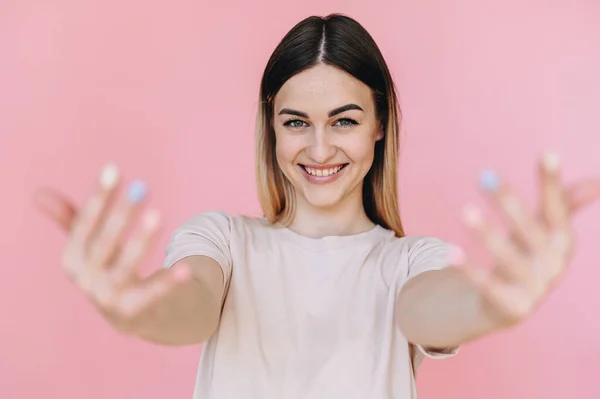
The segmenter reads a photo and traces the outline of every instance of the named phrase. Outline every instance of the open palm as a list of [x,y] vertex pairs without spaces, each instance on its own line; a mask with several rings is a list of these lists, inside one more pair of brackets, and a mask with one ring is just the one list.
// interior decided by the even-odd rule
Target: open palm
[[[159,227],[159,215],[155,210],[144,213],[141,224],[136,223],[136,218],[146,197],[145,185],[139,181],[133,182],[129,187],[125,198],[119,198],[119,179],[116,167],[108,164],[102,175],[100,184],[96,191],[82,207],[77,207],[61,192],[51,189],[42,189],[36,192],[35,203],[39,209],[67,233],[68,240],[63,252],[61,264],[66,273],[81,291],[94,303],[113,326],[121,330],[126,330],[131,323],[154,302],[189,276],[189,270],[182,266],[142,279],[138,274],[139,266],[147,255],[156,237]],[[130,238],[126,239],[129,230],[133,230]]]
[[510,229],[510,235],[502,235],[499,230],[486,221],[479,209],[473,206],[466,207],[464,216],[465,222],[480,237],[483,244],[492,256],[494,261],[494,266],[490,272],[474,266],[462,259],[458,266],[479,289],[491,311],[498,315],[511,324],[521,321],[532,313],[556,282],[563,274],[573,254],[575,239],[572,223],[572,217],[576,212],[600,197],[600,179],[593,179],[581,182],[568,189],[561,182],[558,157],[549,153],[540,161],[539,172],[540,201],[537,213],[530,212],[514,193],[510,189],[494,172],[488,171],[482,175],[481,185],[490,195],[496,206],[508,222]]

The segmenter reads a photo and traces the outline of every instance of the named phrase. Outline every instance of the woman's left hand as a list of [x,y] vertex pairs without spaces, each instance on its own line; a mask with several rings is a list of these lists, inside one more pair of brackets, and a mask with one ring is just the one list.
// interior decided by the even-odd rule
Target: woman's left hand
[[600,179],[584,181],[567,190],[561,183],[558,157],[553,154],[548,154],[542,158],[539,166],[540,200],[539,208],[536,214],[529,212],[521,201],[499,177],[492,171],[483,172],[481,179],[481,185],[491,196],[503,215],[508,221],[512,233],[507,236],[503,235],[485,220],[480,210],[472,206],[466,208],[464,218],[466,224],[476,232],[494,259],[494,268],[490,272],[462,262],[458,265],[465,274],[478,288],[488,311],[504,325],[512,325],[524,319],[533,312],[556,282],[564,273],[573,253],[575,241],[572,223],[573,214],[600,197]]

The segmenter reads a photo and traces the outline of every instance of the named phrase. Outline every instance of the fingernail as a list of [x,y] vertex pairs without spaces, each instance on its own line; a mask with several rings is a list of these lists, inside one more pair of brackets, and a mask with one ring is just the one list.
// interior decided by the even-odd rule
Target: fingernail
[[141,202],[145,198],[146,194],[146,187],[145,183],[141,180],[135,180],[130,184],[127,195],[128,201],[135,204]]
[[119,178],[119,171],[116,165],[112,163],[108,163],[110,164],[105,165],[101,172],[100,179],[100,183],[102,187],[106,189],[110,189],[114,187],[117,183]]
[[160,214],[157,210],[153,209],[147,212],[144,217],[144,227],[147,229],[151,230],[155,229],[158,225],[160,220]]
[[542,159],[543,167],[544,167],[546,171],[552,172],[557,171],[560,165],[560,158],[558,154],[554,152],[549,151],[544,154]]
[[459,247],[457,246],[451,246],[451,248],[450,248],[447,256],[449,257],[447,259],[450,265],[459,265],[463,263],[465,259],[464,251]]
[[496,172],[492,170],[484,170],[480,175],[480,186],[485,190],[489,192],[493,192],[497,190],[500,185],[500,181],[498,176]]
[[476,226],[481,224],[483,219],[482,213],[480,209],[476,206],[472,204],[468,204],[463,210],[463,219],[468,225],[472,226]]

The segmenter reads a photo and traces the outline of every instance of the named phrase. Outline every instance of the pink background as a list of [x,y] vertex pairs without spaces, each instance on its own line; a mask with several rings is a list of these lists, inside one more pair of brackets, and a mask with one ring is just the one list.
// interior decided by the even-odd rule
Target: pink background
[[[147,268],[158,267],[171,230],[190,215],[210,209],[258,213],[253,176],[253,133],[259,77],[271,51],[288,29],[305,16],[339,11],[357,18],[373,35],[387,59],[399,89],[404,116],[401,180],[402,213],[409,233],[437,235],[465,246],[475,259],[486,259],[460,223],[460,210],[468,201],[484,202],[475,184],[480,168],[495,167],[532,203],[535,198],[534,159],[544,148],[559,150],[569,179],[599,172],[600,106],[600,3],[594,0],[532,1],[433,0],[393,1],[171,1],[167,2],[63,0],[48,2],[3,0],[0,9],[0,177],[2,188],[0,246],[0,398],[190,398],[201,347],[165,348],[122,337],[112,331],[61,273],[58,260],[66,238],[31,208],[30,195],[35,186],[49,184],[64,189],[80,202],[90,193],[101,166],[109,160],[119,163],[128,178],[144,177],[153,189],[152,204],[162,210],[168,224]],[[520,327],[465,346],[456,359],[424,363],[418,381],[422,398],[552,399],[600,397],[600,382],[597,376],[600,352],[598,243],[600,206],[594,206],[576,219],[581,243],[571,269],[540,311]]]

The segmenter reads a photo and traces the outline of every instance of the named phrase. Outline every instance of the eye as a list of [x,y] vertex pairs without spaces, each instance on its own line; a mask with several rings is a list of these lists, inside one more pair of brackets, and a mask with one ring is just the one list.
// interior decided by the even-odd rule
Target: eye
[[289,127],[296,129],[304,127],[307,127],[308,125],[307,123],[299,119],[293,119],[286,121],[284,124],[284,126]]
[[342,118],[338,120],[337,119],[335,126],[338,126],[346,128],[347,127],[351,127],[355,125],[358,125],[358,122],[350,118]]

